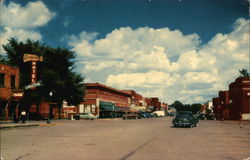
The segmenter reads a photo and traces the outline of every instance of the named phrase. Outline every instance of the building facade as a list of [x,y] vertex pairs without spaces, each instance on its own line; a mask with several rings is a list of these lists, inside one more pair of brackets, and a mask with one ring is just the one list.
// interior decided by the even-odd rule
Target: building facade
[[100,117],[101,118],[110,118],[120,116],[120,112],[125,112],[131,110],[130,105],[131,107],[131,95],[121,90],[116,89],[99,83],[86,83],[86,91],[85,95],[84,100],[79,106],[79,113],[89,112]]
[[213,111],[215,115],[216,119],[221,119],[222,113],[223,110],[220,102],[219,97],[216,97],[212,99],[213,107]]
[[217,119],[222,119],[220,118],[226,119],[235,120],[239,119],[240,113],[246,114],[246,113],[250,114],[250,77],[239,77],[234,82],[229,85],[229,91],[219,91],[219,97],[213,99],[214,112]]
[[230,114],[231,119],[238,119],[241,112],[242,113],[250,113],[250,77],[239,77],[234,82],[229,85],[229,95],[230,95],[229,99],[231,111]]
[[20,88],[19,90],[19,83],[20,73],[19,68],[3,64],[0,64],[0,117],[3,121],[4,118],[5,120],[10,119],[17,119],[20,112],[19,105],[19,101],[23,96],[23,92]]
[[145,98],[141,95],[132,90],[123,90],[124,92],[129,94],[131,98],[131,103],[130,105],[132,109],[137,110],[146,110],[147,105],[145,101]]

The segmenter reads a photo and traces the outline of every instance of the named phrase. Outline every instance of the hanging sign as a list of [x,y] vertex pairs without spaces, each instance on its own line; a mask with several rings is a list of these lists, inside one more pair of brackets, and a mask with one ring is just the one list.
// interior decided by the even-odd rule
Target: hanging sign
[[[28,62],[31,61],[31,84],[30,86],[34,85],[32,86],[35,86],[31,89],[35,89],[37,80],[37,61],[41,61],[41,62],[43,61],[43,57],[41,56],[39,56],[31,54],[24,54],[23,59],[24,62]],[[25,88],[26,90],[26,87]]]
[[25,90],[36,88],[36,87],[44,85],[42,83],[42,81],[38,81],[38,82],[30,84],[25,86]]
[[41,56],[39,56],[31,54],[24,54],[23,59],[24,62],[33,61],[34,62],[39,61],[43,61],[43,57]]

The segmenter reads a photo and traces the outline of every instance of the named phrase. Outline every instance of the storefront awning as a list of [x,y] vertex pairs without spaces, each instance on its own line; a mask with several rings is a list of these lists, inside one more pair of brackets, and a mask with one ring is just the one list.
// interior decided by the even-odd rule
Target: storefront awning
[[109,102],[105,102],[101,101],[100,104],[100,111],[118,111],[118,109],[113,103]]

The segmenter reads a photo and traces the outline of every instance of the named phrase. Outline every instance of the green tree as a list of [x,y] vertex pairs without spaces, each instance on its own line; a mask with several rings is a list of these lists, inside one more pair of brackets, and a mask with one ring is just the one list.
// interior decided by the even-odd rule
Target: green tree
[[188,104],[183,104],[183,103],[179,101],[176,101],[172,104],[170,105],[173,107],[178,111],[192,111],[195,115],[199,110],[200,112],[201,106],[202,105],[198,103],[190,104],[192,105]]
[[190,111],[191,111],[195,114],[201,110],[201,106],[203,106],[199,103],[195,103],[190,106]]
[[184,105],[179,101],[176,101],[172,104],[170,105],[176,109],[176,111],[182,111],[184,109]]
[[243,70],[239,70],[240,76],[241,77],[249,77],[250,74],[248,73],[247,69],[241,69]]
[[34,54],[38,56],[43,56],[44,59],[43,62],[37,62],[37,79],[42,81],[43,86],[38,87],[34,90],[25,90],[24,98],[21,104],[25,106],[30,106],[31,104],[38,103],[43,100],[49,100],[49,92],[52,91],[53,95],[52,100],[56,103],[61,107],[63,100],[66,100],[69,104],[76,105],[80,103],[83,99],[85,88],[83,81],[84,80],[82,76],[74,72],[74,60],[76,56],[75,53],[64,48],[52,48],[43,44],[38,41],[34,41],[28,40],[25,42],[19,42],[15,39],[10,39],[8,44],[4,45],[3,47],[6,52],[7,56],[5,58],[8,63],[12,65],[18,66],[20,70],[20,85],[22,89],[24,86],[30,84],[31,68],[31,62],[23,63],[23,55],[28,53],[29,54]]
[[0,63],[5,64],[7,64],[7,62],[5,58],[5,56],[1,55],[0,56]]

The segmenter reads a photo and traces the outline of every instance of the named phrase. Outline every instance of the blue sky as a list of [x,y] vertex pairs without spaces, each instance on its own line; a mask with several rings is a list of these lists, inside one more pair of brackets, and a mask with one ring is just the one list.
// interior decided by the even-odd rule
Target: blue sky
[[[227,89],[227,85],[237,77],[239,69],[248,67],[249,37],[249,2],[245,0],[63,0],[23,1],[13,0],[4,0],[1,4],[1,30],[2,44],[6,43],[8,38],[14,37],[21,41],[28,38],[40,41],[52,47],[64,47],[77,52],[76,71],[84,76],[86,82],[100,82],[121,89],[133,89],[145,96],[158,97],[163,101],[170,103],[177,99],[186,103],[204,102],[217,95],[217,91]],[[0,54],[4,54],[2,48]]]

